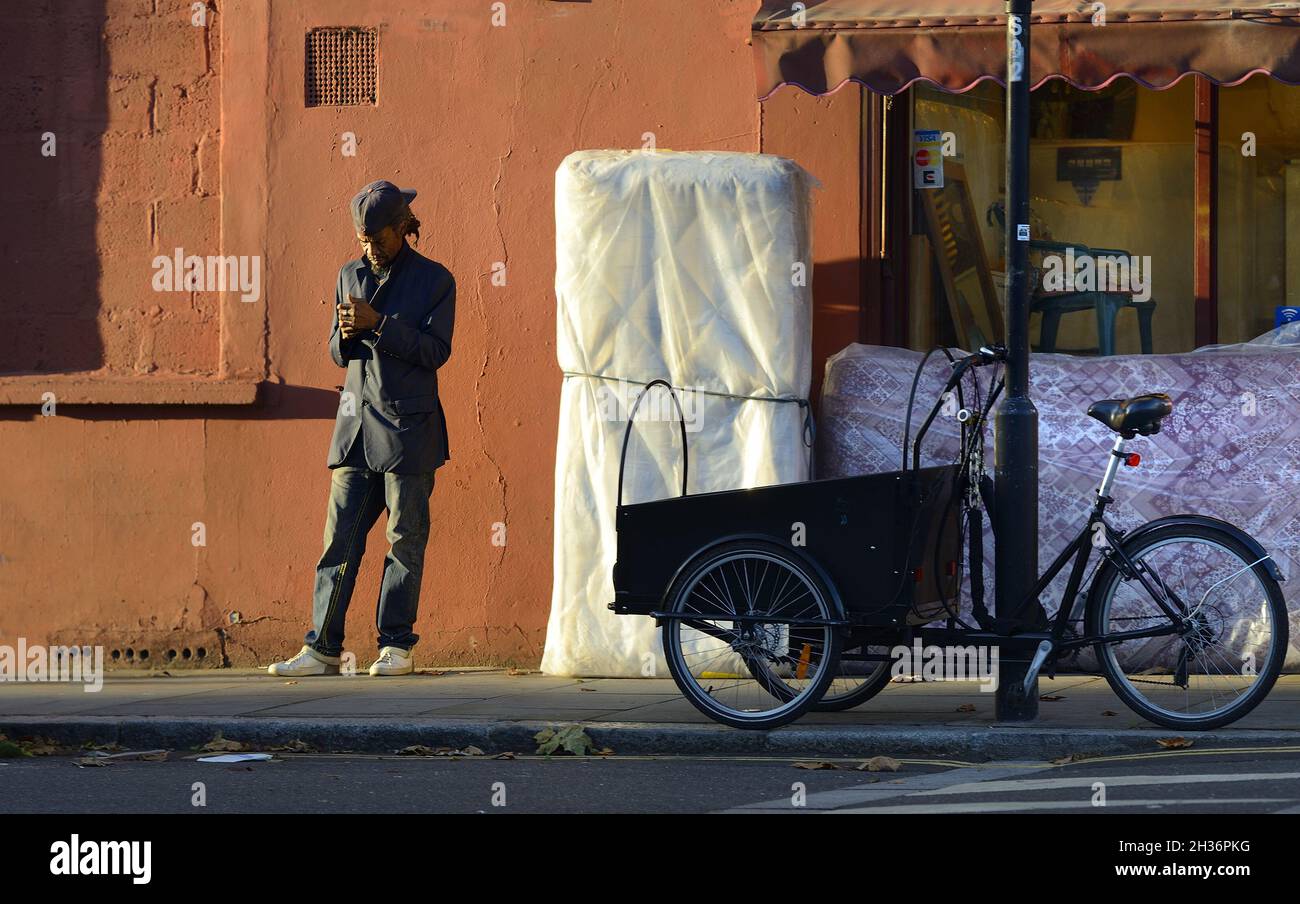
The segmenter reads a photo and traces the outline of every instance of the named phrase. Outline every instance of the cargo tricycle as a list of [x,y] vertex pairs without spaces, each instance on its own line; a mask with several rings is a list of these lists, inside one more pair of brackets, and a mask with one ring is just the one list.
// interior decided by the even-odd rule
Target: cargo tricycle
[[[963,652],[990,649],[1029,665],[1009,694],[1032,694],[1040,673],[1054,674],[1062,661],[1100,673],[1129,708],[1155,724],[1184,731],[1220,727],[1245,715],[1267,695],[1279,674],[1287,648],[1288,624],[1278,565],[1256,540],[1231,523],[1197,514],[1170,515],[1125,531],[1105,516],[1120,467],[1141,464],[1130,444],[1159,432],[1174,403],[1161,392],[1092,402],[1085,412],[1113,434],[1100,480],[1078,532],[1016,606],[992,615],[984,603],[984,521],[994,502],[984,463],[984,438],[990,412],[1005,384],[1005,349],[996,345],[962,357],[942,348],[952,372],[914,440],[910,439],[910,404],[899,471],[688,495],[686,433],[683,425],[682,496],[623,505],[623,467],[638,405],[656,387],[677,396],[666,380],[647,383],[631,409],[620,462],[613,612],[655,618],[669,671],[685,698],[713,720],[742,729],[781,727],[812,710],[844,710],[869,701],[898,674],[914,675],[917,664],[897,667],[917,647]],[[941,411],[959,420],[960,447],[954,462],[919,468],[923,438]],[[1068,576],[1053,615],[1046,616],[1041,597],[1068,564]],[[945,656],[949,677],[960,656]],[[924,358],[912,382],[914,400]]]

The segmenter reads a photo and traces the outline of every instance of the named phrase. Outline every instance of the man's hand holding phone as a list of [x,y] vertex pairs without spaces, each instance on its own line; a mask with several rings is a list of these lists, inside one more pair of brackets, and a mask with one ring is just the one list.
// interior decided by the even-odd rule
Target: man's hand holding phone
[[336,306],[337,315],[340,332],[344,339],[351,339],[378,326],[381,320],[381,315],[367,302],[363,299],[359,299],[349,294],[346,302]]

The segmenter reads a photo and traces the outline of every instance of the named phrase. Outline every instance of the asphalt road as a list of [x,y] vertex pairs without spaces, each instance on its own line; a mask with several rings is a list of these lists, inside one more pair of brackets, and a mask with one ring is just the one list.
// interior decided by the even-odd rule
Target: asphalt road
[[118,762],[102,767],[79,767],[73,757],[48,757],[0,760],[0,812],[7,813],[589,813],[691,813],[720,812],[913,814],[994,813],[1300,813],[1300,748],[1215,751],[1194,749],[1103,758],[1065,765],[1023,762],[960,763],[903,759],[897,772],[858,771],[861,760],[828,759],[837,769],[804,769],[789,759],[632,757],[512,759],[285,754],[279,761],[234,765],[199,763],[192,754],[173,754],[166,762]]

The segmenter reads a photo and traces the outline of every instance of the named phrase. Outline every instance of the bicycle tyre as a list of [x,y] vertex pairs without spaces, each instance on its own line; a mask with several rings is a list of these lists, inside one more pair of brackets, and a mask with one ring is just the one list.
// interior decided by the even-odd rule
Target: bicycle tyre
[[[1264,593],[1273,629],[1263,667],[1254,673],[1258,679],[1226,708],[1202,714],[1177,714],[1146,699],[1119,663],[1115,650],[1120,644],[1095,643],[1094,649],[1108,684],[1128,707],[1149,721],[1167,728],[1183,730],[1206,730],[1221,727],[1246,715],[1267,696],[1282,669],[1288,642],[1288,622],[1286,604],[1280,587],[1255,554],[1231,532],[1209,525],[1174,524],[1156,528],[1125,540],[1121,548],[1135,563],[1154,550],[1178,541],[1198,541],[1218,546],[1243,564],[1240,573],[1249,570]],[[1099,569],[1088,596],[1085,615],[1089,636],[1105,635],[1115,592],[1126,581],[1119,568],[1108,560]],[[1156,604],[1142,591],[1153,611]],[[1151,685],[1159,682],[1138,680]],[[1204,598],[1197,607],[1204,608]]]

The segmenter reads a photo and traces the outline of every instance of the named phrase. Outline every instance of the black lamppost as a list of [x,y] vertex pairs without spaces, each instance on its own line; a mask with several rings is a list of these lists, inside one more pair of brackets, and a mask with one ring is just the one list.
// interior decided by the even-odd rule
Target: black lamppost
[[[1038,414],[1029,396],[1028,375],[1029,363],[1027,262],[1030,223],[1028,198],[1030,71],[1030,16],[1033,0],[1006,0],[1008,56],[1007,95],[1006,322],[1006,392],[995,414],[995,614],[1005,616],[1026,596],[1036,581],[1038,560]],[[996,700],[996,718],[1005,722],[1035,719],[1038,712],[1037,681],[1027,690],[1022,686],[1029,667],[1022,655],[1001,655]]]

